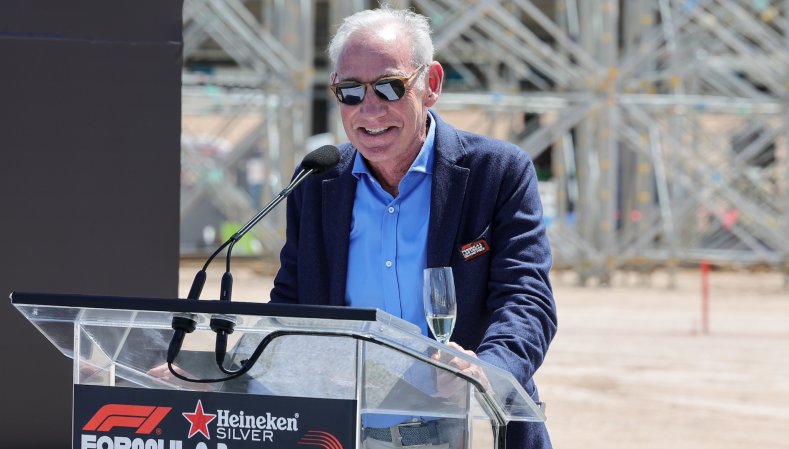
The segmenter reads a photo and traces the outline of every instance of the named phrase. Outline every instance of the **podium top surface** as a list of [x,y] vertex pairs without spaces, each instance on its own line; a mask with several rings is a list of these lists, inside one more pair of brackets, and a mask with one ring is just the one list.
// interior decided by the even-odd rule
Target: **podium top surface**
[[[284,317],[360,321],[378,321],[385,313],[377,309],[356,308],[331,306],[274,304],[266,303],[240,302],[223,302],[216,300],[198,300],[140,297],[103,296],[74,294],[23,292],[14,292],[10,294],[11,303],[17,306],[27,305],[92,309],[131,310],[141,310],[166,312],[223,314],[261,316],[280,316]],[[402,322],[402,326],[411,324],[390,315],[388,316]]]

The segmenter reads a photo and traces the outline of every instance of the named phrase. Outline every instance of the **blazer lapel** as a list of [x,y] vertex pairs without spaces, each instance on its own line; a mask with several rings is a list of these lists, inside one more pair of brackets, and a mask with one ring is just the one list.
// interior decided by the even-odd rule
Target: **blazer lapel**
[[350,228],[356,185],[356,180],[349,170],[343,171],[337,178],[322,180],[322,203],[323,239],[325,243],[329,274],[329,305],[345,305],[345,290]]
[[427,254],[427,263],[429,267],[449,266],[460,222],[469,173],[469,169],[456,164],[463,154],[463,148],[455,131],[434,114],[437,122],[435,146],[435,152],[428,233]]

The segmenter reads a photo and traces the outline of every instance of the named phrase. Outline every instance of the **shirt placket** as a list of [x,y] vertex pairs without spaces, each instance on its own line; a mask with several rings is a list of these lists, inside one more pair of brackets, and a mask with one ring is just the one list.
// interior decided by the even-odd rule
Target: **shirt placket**
[[382,259],[383,269],[383,296],[387,310],[394,315],[402,317],[402,310],[400,302],[400,296],[399,285],[397,275],[397,228],[399,216],[399,204],[396,199],[385,206],[383,215],[382,232]]

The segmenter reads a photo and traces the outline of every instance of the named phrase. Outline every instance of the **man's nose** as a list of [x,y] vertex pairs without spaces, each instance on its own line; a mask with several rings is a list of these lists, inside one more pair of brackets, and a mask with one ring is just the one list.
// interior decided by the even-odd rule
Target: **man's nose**
[[376,115],[382,115],[386,110],[387,102],[378,96],[374,91],[373,86],[365,86],[366,89],[364,97],[361,104],[360,103],[361,112],[365,114]]

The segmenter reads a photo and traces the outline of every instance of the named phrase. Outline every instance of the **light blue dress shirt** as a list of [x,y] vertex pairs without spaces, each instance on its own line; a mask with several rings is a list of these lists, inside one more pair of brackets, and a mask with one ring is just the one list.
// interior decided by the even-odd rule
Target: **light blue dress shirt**
[[360,153],[356,153],[352,174],[358,179],[353,209],[349,248],[346,290],[346,305],[354,307],[377,308],[418,325],[424,335],[428,335],[422,299],[423,272],[427,262],[427,240],[434,155],[435,121],[431,116],[425,142],[412,165],[399,184],[399,193],[396,198],[384,190],[369,170]]
[[[353,209],[349,247],[346,289],[346,305],[354,307],[377,308],[404,319],[419,326],[423,335],[428,335],[422,300],[423,271],[427,264],[427,240],[434,155],[435,120],[430,117],[426,139],[415,160],[399,184],[396,198],[384,190],[369,170],[360,153],[356,153],[352,174],[358,179]],[[362,420],[365,427],[387,427],[417,418],[412,416],[364,414]],[[426,367],[416,366],[404,373],[405,378],[416,385],[425,385]]]

